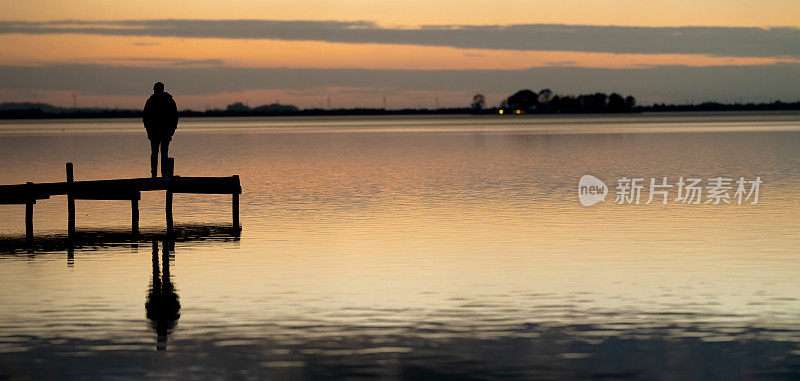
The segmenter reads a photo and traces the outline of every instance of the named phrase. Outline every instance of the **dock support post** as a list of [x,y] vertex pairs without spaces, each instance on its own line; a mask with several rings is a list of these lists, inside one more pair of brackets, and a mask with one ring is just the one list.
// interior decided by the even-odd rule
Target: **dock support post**
[[[33,241],[33,206],[36,200],[32,198],[26,202],[26,215],[25,219],[26,227],[26,241],[28,245],[32,245]],[[27,182],[27,184],[32,185],[32,182]]]
[[30,201],[26,203],[26,240],[28,244],[31,244],[33,240],[33,202]]
[[234,231],[238,233],[240,231],[239,212],[239,194],[235,193],[232,196],[232,220]]
[[73,167],[73,163],[69,162],[66,165],[66,175],[68,186],[68,239],[71,244],[75,237],[75,201],[71,185],[74,181]]
[[172,237],[174,233],[173,216],[172,203],[173,205],[173,193],[171,188],[172,182],[172,178],[174,174],[174,158],[167,158],[167,168],[162,168],[166,170],[167,177],[166,196],[166,203],[165,207],[166,211],[167,235],[168,237]]
[[131,199],[131,208],[132,230],[132,234],[134,237],[138,236],[139,230],[139,199]]
[[166,202],[165,209],[166,213],[167,235],[169,236],[173,236],[173,215],[172,210],[173,192],[168,188],[166,191]]
[[[238,235],[241,230],[240,226],[239,215],[239,193],[235,191],[232,195],[232,222],[235,234]],[[235,178],[237,184],[239,184],[239,176],[237,175],[232,176]]]

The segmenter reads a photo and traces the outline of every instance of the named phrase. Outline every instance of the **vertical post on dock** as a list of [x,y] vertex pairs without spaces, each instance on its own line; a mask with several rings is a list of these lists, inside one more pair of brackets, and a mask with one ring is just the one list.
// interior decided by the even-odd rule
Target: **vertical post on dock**
[[232,221],[234,230],[238,232],[240,228],[239,217],[239,194],[237,193],[233,193],[232,196]]
[[134,237],[138,236],[139,230],[139,199],[131,199],[131,207],[132,229],[132,234]]
[[[26,225],[26,241],[29,246],[33,243],[33,206],[35,202],[35,199],[32,194],[32,189],[28,192],[31,194],[31,198],[27,200],[26,205],[26,215],[25,219]],[[28,185],[32,185],[32,182],[27,182]]]
[[170,237],[173,233],[173,221],[172,206],[173,194],[168,185],[168,189],[166,191],[166,206],[165,204],[166,214],[167,233]]
[[[241,188],[240,188],[232,193],[232,221],[235,234],[239,234],[240,230],[239,213],[239,193]],[[233,176],[238,187],[239,183],[239,178],[238,174]]]
[[68,198],[68,239],[70,243],[74,240],[75,236],[75,201],[73,193],[72,184],[74,181],[73,167],[73,163],[67,161],[66,166],[66,175],[68,186],[67,192]]
[[26,204],[26,240],[28,244],[32,243],[33,239],[33,201],[28,201]]
[[173,193],[171,187],[172,178],[174,170],[174,158],[167,158],[167,168],[162,168],[166,170],[167,177],[166,196],[166,205],[165,205],[167,229],[167,234],[170,238],[173,235],[174,231],[172,207],[173,199]]

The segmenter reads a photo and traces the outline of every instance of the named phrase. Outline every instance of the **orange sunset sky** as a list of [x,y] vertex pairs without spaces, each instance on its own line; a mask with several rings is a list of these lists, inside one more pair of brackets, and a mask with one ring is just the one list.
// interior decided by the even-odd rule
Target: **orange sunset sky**
[[239,100],[253,106],[278,101],[304,107],[381,107],[385,96],[390,108],[409,107],[466,106],[474,93],[485,93],[491,105],[517,90],[550,88],[561,94],[601,91],[633,94],[641,104],[664,102],[799,100],[800,86],[785,79],[800,73],[800,2],[784,0],[748,1],[630,1],[624,0],[500,1],[236,1],[55,1],[0,2],[0,102],[34,101],[70,107],[73,91],[78,91],[79,107],[140,107],[155,80],[163,80],[182,108],[218,108]]

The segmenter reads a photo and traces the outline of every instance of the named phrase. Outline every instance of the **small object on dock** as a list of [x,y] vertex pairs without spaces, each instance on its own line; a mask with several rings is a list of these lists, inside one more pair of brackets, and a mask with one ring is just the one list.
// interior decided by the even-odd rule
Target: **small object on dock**
[[68,195],[68,236],[71,241],[75,236],[75,199],[98,200],[131,200],[131,230],[135,236],[139,229],[139,203],[142,191],[166,190],[166,216],[168,234],[173,228],[172,202],[174,193],[217,194],[232,194],[232,220],[235,231],[239,231],[239,195],[242,191],[238,175],[227,177],[186,177],[174,176],[174,160],[170,158],[168,176],[161,178],[142,178],[84,181],[74,181],[73,163],[66,163],[66,182],[52,183],[35,183],[29,182],[25,184],[0,186],[0,204],[26,204],[26,240],[31,244],[33,240],[33,207],[37,200],[50,198],[55,195]]

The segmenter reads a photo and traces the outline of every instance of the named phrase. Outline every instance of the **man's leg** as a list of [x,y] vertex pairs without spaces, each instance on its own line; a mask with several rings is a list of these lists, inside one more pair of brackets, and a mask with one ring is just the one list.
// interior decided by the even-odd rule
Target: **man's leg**
[[[170,140],[166,139],[160,142],[161,148],[161,164],[162,176],[167,176],[168,174],[167,172],[166,174],[167,162],[169,157],[168,153]],[[172,170],[173,170],[174,173],[174,167]]]
[[151,173],[152,177],[157,177],[158,160],[159,144],[157,140],[154,139],[150,141],[151,143],[151,155],[150,159],[151,163]]

